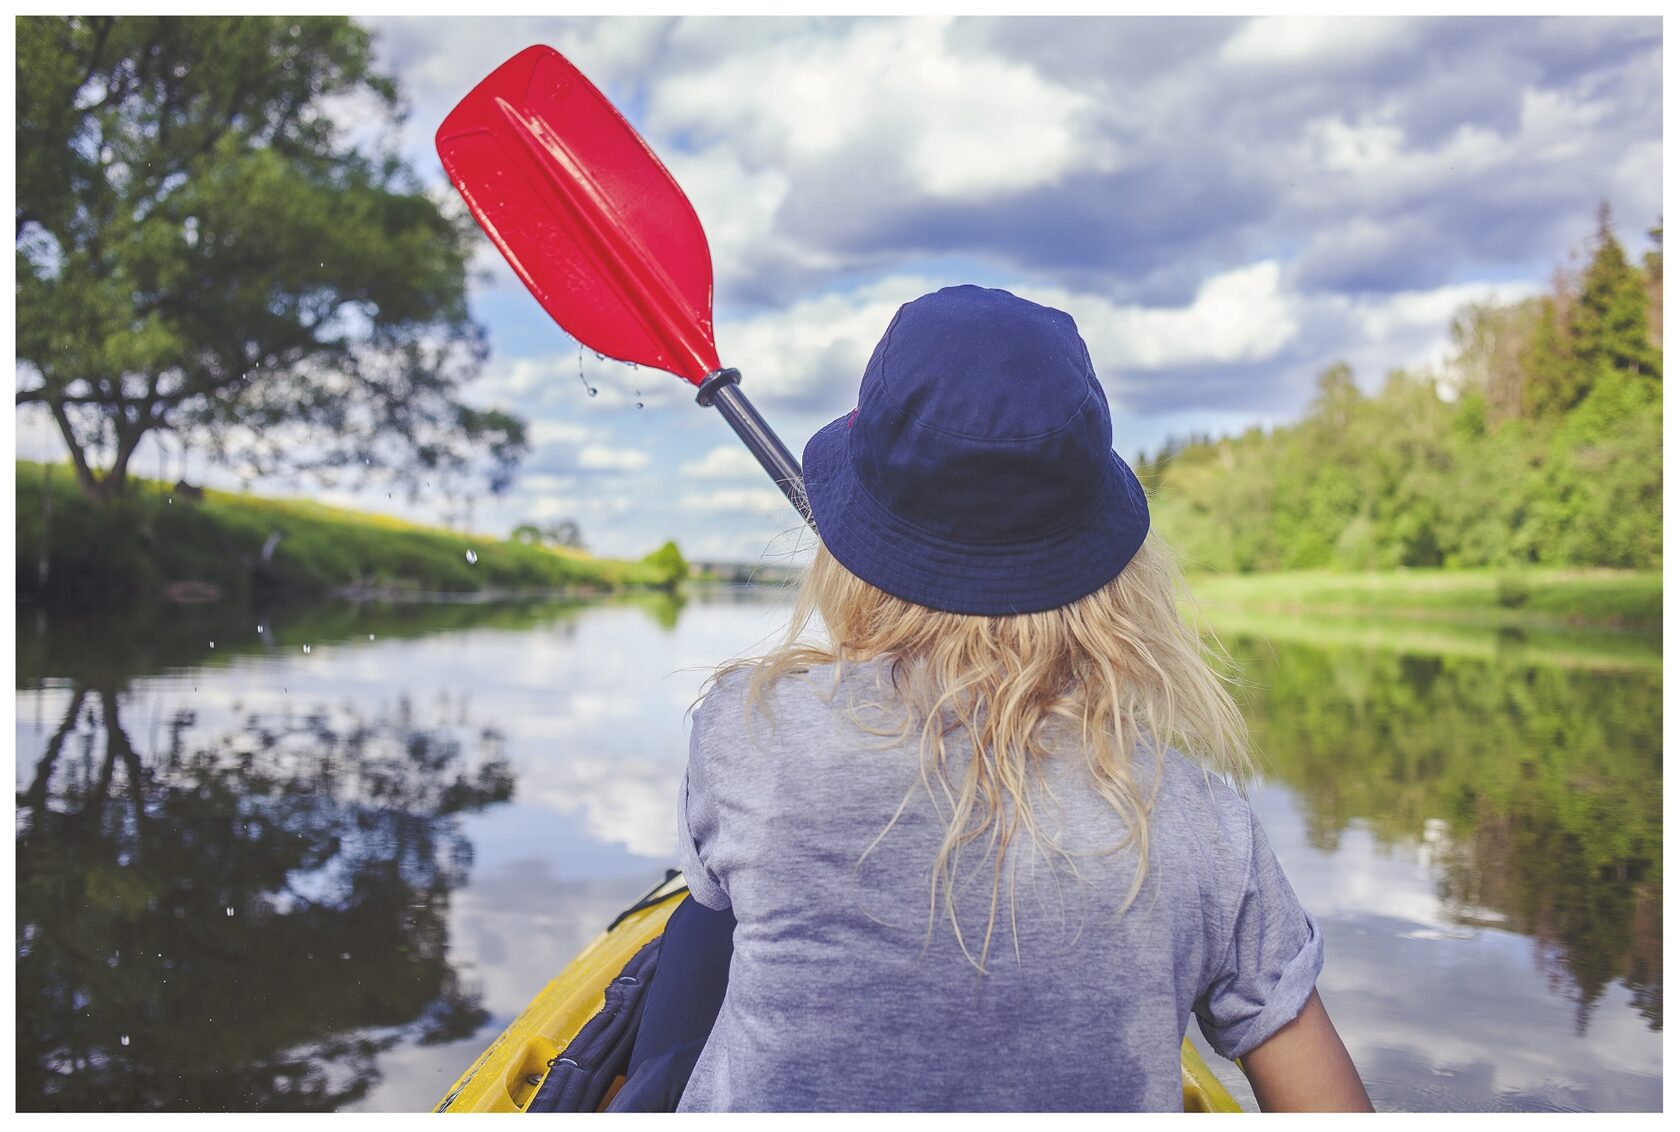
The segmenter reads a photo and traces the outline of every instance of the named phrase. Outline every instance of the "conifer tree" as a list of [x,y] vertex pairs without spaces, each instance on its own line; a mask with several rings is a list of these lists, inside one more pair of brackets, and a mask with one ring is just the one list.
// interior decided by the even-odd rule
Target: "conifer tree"
[[1540,299],[1532,333],[1523,351],[1522,364],[1528,393],[1524,399],[1530,417],[1537,419],[1559,416],[1584,395],[1586,386],[1569,347],[1570,295],[1560,286],[1556,293]]
[[1650,338],[1645,281],[1638,270],[1631,265],[1614,234],[1609,204],[1600,204],[1596,245],[1592,259],[1583,276],[1580,297],[1572,314],[1570,333],[1572,351],[1588,386],[1610,372],[1661,380],[1661,357]]

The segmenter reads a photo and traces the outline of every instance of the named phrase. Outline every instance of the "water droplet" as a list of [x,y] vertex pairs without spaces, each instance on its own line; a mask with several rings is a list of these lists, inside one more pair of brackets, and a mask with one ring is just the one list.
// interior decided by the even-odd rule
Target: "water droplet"
[[368,635],[368,639],[371,641],[375,640],[375,635],[371,633]]
[[226,916],[232,918],[235,914],[235,910],[231,905],[225,908]]
[[167,502],[172,505],[173,501],[172,497],[168,497]]
[[478,557],[475,551],[469,548],[464,555],[469,564],[476,564]]
[[593,397],[597,396],[598,390],[593,387],[588,387],[588,396]]
[[301,647],[304,654],[310,654],[312,650],[312,646],[309,644],[305,644]]
[[126,1034],[120,1036],[121,1045],[125,1047],[130,1044],[130,1036]]
[[635,402],[635,408],[639,410],[644,408],[644,404],[640,401]]
[[209,643],[209,647],[212,649],[216,648],[215,643],[212,639]]
[[341,955],[341,960],[347,960],[351,957],[351,953],[347,952],[343,952]]
[[257,627],[257,632],[260,634],[264,633],[264,626],[260,624]]

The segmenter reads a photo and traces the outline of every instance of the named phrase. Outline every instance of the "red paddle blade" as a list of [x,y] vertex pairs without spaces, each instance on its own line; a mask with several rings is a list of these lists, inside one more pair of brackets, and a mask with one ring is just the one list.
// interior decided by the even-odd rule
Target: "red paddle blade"
[[477,221],[550,316],[571,335],[598,353],[672,372],[695,384],[720,368],[713,336],[711,260],[704,232],[689,200],[647,144],[601,93],[557,51],[536,44],[499,66],[458,104],[437,131],[436,144],[443,167]]

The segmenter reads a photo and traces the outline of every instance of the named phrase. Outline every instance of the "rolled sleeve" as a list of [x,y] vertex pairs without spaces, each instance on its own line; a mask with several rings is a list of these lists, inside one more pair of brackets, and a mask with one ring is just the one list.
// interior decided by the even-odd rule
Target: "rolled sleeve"
[[1201,1030],[1214,1050],[1234,1060],[1253,1050],[1299,1015],[1314,989],[1324,961],[1323,940],[1317,923],[1299,902],[1257,821],[1250,815],[1251,851],[1244,888],[1235,908],[1229,942],[1195,1008]]
[[679,788],[677,819],[680,866],[691,893],[698,902],[714,910],[723,910],[731,907],[731,901],[720,880],[705,861],[715,839],[717,830],[716,809],[708,787],[701,744],[701,727],[697,717],[691,737],[688,765]]

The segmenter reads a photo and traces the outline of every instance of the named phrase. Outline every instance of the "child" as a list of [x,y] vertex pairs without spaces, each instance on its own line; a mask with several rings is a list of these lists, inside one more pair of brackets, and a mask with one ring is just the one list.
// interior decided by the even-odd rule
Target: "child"
[[[726,992],[682,1098],[683,1109],[1174,1110],[1182,1105],[1178,1049],[1192,1013],[1217,1052],[1241,1060],[1263,1109],[1370,1109],[1362,1083],[1315,993],[1323,941],[1289,886],[1247,803],[1217,776],[1248,769],[1243,720],[1175,607],[1176,566],[1155,535],[1139,481],[1113,451],[1108,403],[1071,317],[995,289],[949,287],[903,306],[869,360],[855,411],[816,433],[804,452],[805,487],[820,540],[786,643],[762,658],[725,667],[696,711],[679,816],[684,872],[697,903],[735,917]],[[672,921],[670,948],[706,914],[693,908]],[[656,978],[648,1012],[676,991]],[[827,630],[820,644],[802,635],[814,615]]]

